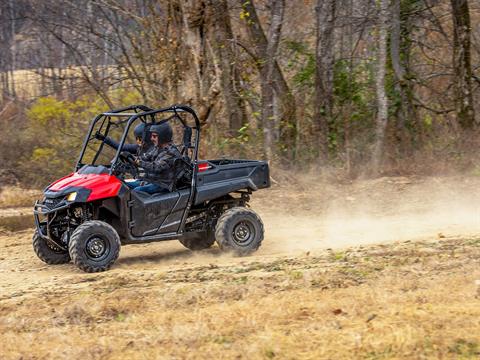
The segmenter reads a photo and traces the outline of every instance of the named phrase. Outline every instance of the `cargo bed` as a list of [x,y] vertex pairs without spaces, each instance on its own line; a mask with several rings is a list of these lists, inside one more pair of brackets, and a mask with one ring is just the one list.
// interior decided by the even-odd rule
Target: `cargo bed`
[[197,205],[209,200],[214,199],[234,191],[243,190],[248,190],[255,191],[262,188],[270,187],[269,167],[266,161],[231,159],[219,159],[215,160],[199,161],[199,170],[197,174],[197,189],[194,204]]

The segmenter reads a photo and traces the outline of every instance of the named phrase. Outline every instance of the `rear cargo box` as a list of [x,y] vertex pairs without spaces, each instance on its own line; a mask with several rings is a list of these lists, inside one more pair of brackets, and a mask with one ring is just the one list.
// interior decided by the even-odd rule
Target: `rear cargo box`
[[270,186],[269,171],[268,165],[265,161],[245,160],[221,159],[219,160],[209,160],[204,162],[200,162],[197,177],[197,191],[194,204],[196,205],[204,202],[208,200],[215,199],[234,191],[249,189],[253,191]]

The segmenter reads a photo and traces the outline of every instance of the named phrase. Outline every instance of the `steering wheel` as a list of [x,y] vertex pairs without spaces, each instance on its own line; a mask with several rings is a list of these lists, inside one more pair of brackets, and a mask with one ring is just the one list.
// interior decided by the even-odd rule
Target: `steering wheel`
[[135,162],[135,157],[130,153],[126,151],[122,151],[119,155],[119,159],[123,162],[134,166],[137,167],[136,163]]
[[137,166],[135,162],[135,158],[131,153],[124,151],[122,151],[119,155],[119,160],[120,160],[115,166],[115,173],[120,174],[124,174],[129,173],[133,175],[135,177],[138,173],[138,171]]

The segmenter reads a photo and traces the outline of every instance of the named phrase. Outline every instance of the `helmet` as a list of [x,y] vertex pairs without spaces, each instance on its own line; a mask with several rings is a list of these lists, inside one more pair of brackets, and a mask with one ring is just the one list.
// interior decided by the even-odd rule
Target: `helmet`
[[173,136],[173,132],[171,126],[166,122],[164,123],[152,125],[150,129],[150,133],[154,133],[158,134],[159,144],[162,144],[167,143],[172,141]]
[[135,138],[141,138],[144,144],[150,145],[151,144],[150,133],[150,124],[146,124],[142,122],[141,123],[134,127],[134,134]]
[[137,125],[134,129],[134,135],[136,138],[139,137],[143,137],[143,135],[145,128],[145,123],[141,122],[141,123]]

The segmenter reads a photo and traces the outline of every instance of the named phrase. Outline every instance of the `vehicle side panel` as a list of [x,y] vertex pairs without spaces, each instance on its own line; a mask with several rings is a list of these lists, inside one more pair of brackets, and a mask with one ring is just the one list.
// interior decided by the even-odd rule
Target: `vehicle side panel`
[[145,193],[131,192],[130,211],[130,217],[132,221],[130,225],[131,229],[131,235],[134,237],[141,237],[177,231],[180,225],[180,221],[186,206],[190,192],[190,189],[170,193],[150,195]]
[[158,228],[156,233],[159,234],[174,232],[178,231],[181,221],[183,215],[185,211],[190,193],[190,189],[186,190],[179,191],[179,197],[177,202],[169,215],[165,219],[160,227]]
[[100,182],[93,187],[92,186],[92,191],[87,201],[94,201],[100,199],[112,197],[117,196],[118,193],[122,185],[121,181],[114,176],[104,175],[97,175],[103,177],[104,177],[104,181],[100,183]]

